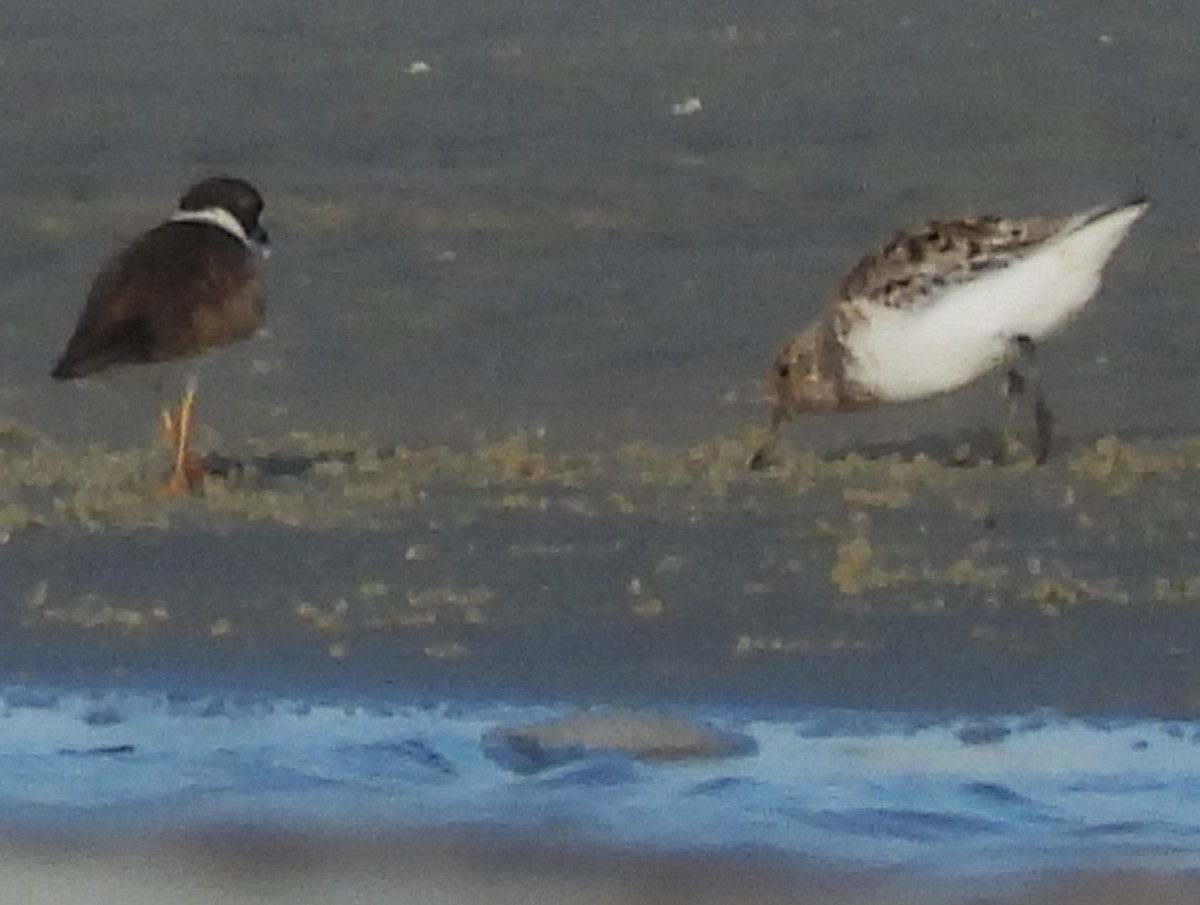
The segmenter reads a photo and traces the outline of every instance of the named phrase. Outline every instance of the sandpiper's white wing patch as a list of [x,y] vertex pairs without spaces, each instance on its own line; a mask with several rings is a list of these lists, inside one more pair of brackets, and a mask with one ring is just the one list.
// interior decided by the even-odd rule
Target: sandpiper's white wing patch
[[[874,256],[868,256],[843,284],[844,296],[837,302],[846,354],[846,376],[882,401],[901,401],[923,398],[964,386],[997,366],[1012,352],[1014,338],[1023,335],[1038,341],[1056,332],[1085,306],[1099,288],[1103,266],[1148,205],[1140,202],[1100,213],[1093,212],[1054,220],[1015,221],[992,218],[931,225],[919,240],[927,246],[938,236],[932,261],[907,245],[913,234],[903,234]],[[919,265],[908,276],[896,262],[907,255]]]
[[250,242],[244,228],[230,212],[220,207],[211,207],[198,210],[178,210],[171,218],[171,222],[189,222],[204,223],[215,226],[226,231],[234,236],[245,245],[250,246]]

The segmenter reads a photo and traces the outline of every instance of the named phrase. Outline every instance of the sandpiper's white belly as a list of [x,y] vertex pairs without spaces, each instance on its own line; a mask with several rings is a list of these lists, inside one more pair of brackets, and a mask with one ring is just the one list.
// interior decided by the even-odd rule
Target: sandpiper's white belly
[[848,355],[846,376],[884,402],[921,399],[961,387],[997,367],[1015,351],[1013,340],[1022,334],[1038,342],[1056,332],[1084,307],[1099,288],[1103,266],[1145,206],[1129,206],[1053,238],[1021,260],[952,287],[923,304],[906,307],[889,307],[864,300],[853,302],[859,316],[845,339]]

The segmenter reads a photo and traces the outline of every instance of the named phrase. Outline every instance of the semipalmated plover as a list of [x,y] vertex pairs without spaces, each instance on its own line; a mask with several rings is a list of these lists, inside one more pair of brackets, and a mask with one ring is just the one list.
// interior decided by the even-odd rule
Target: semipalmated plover
[[[264,299],[257,275],[256,252],[265,253],[269,238],[259,221],[264,205],[258,190],[242,179],[221,176],[203,179],[190,187],[180,200],[178,209],[170,219],[135,238],[103,266],[90,288],[82,314],[64,352],[51,373],[56,380],[81,378],[113,368],[189,358],[244,338],[256,331],[264,322]],[[196,392],[194,373],[176,410],[163,410],[161,423],[173,450],[174,468],[163,490],[171,494],[193,487],[204,472],[188,449]]]
[[857,410],[883,403],[917,400],[955,390],[1004,365],[1010,366],[1007,388],[1012,401],[1032,382],[1036,433],[1035,457],[1040,464],[1049,454],[1053,424],[1036,372],[1035,344],[1059,330],[1088,303],[1100,287],[1103,268],[1133,224],[1148,209],[1148,201],[1141,200],[1068,216],[1007,219],[992,216],[936,221],[897,234],[891,241],[862,259],[841,282],[832,303],[815,323],[794,337],[777,355],[770,375],[775,399],[768,440],[749,461],[752,469],[766,468],[779,427],[792,413],[829,413]]

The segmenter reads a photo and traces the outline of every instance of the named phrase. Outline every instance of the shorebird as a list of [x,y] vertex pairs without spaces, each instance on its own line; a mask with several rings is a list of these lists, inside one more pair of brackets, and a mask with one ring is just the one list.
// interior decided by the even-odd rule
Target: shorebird
[[[73,335],[51,374],[56,379],[77,379],[115,368],[195,358],[203,352],[248,337],[264,323],[264,299],[257,276],[256,252],[265,255],[269,238],[259,221],[264,205],[258,190],[242,179],[220,176],[199,180],[184,193],[173,217],[138,236],[106,262],[94,279]],[[162,491],[170,495],[195,487],[205,472],[189,449],[197,384],[194,370],[177,407],[163,410],[160,424],[173,452],[173,469]]]
[[844,277],[825,313],[786,344],[775,359],[770,378],[775,400],[768,439],[748,463],[756,471],[770,466],[779,429],[791,414],[847,412],[882,404],[923,399],[956,390],[1007,364],[1007,391],[1012,407],[1032,384],[1036,438],[1034,457],[1041,464],[1050,452],[1054,419],[1046,404],[1036,366],[1036,345],[1068,323],[1097,294],[1106,262],[1150,205],[1142,199],[1067,216],[1012,219],[991,216],[933,221],[899,234],[863,259]]

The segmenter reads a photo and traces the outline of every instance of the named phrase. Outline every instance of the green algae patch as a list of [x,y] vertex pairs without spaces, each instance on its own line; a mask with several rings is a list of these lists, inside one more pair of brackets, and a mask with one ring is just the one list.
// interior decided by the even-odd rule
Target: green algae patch
[[302,623],[321,634],[341,634],[348,630],[349,623],[350,605],[345,599],[340,599],[330,606],[326,608],[304,601],[296,603],[293,608],[294,615]]
[[406,595],[409,605],[418,608],[431,608],[449,606],[467,609],[481,606],[492,600],[496,594],[489,588],[481,584],[467,587],[441,586],[408,591]]
[[40,582],[26,600],[23,628],[30,629],[42,626],[57,626],[88,630],[113,630],[125,634],[142,631],[165,624],[170,620],[169,608],[159,602],[136,606],[132,602],[115,600],[94,592],[63,597],[51,593],[47,582]]
[[830,581],[842,594],[857,595],[869,590],[892,588],[911,583],[917,578],[912,569],[889,569],[884,567],[876,550],[866,537],[857,537],[838,544],[834,561],[829,574]]
[[487,609],[497,595],[495,591],[484,585],[455,585],[413,586],[401,580],[391,583],[372,580],[360,583],[357,592],[324,604],[301,599],[291,606],[291,615],[295,624],[316,635],[344,640],[366,632],[405,632],[441,624],[453,626],[478,625],[488,621]]
[[1024,593],[1024,597],[1038,604],[1044,615],[1051,616],[1059,616],[1065,608],[1072,607],[1092,597],[1091,588],[1087,583],[1069,575],[1062,576],[1050,576],[1038,578]]
[[1152,581],[1152,596],[1155,601],[1170,603],[1189,603],[1200,601],[1200,574],[1179,578],[1156,577]]
[[1109,436],[1098,439],[1094,445],[1072,455],[1067,464],[1072,473],[1088,478],[1098,483],[1111,496],[1124,496],[1136,490],[1146,479],[1178,472],[1188,464],[1186,458],[1179,452],[1142,449],[1132,444],[1123,442],[1114,436]]
[[34,516],[26,505],[18,504],[10,504],[0,508],[0,545],[8,543],[14,536],[22,533],[35,525],[44,524],[41,520]]
[[912,501],[912,493],[904,487],[896,486],[890,486],[876,490],[861,488],[845,488],[842,493],[843,499],[849,504],[863,507],[896,509],[908,506]]
[[953,562],[941,572],[934,572],[933,578],[960,588],[974,588],[989,591],[997,590],[1008,573],[1007,569],[1000,567],[982,567],[971,558],[960,558]]
[[880,642],[840,632],[824,632],[795,637],[742,635],[737,638],[731,656],[738,658],[757,656],[767,654],[820,655],[833,656],[848,654],[871,654],[880,652],[885,648]]
[[1091,601],[1127,604],[1130,600],[1129,595],[1119,587],[1115,581],[1088,581],[1076,576],[1063,564],[1058,564],[1051,574],[1041,575],[1022,592],[1022,597],[1037,604],[1043,615],[1054,617],[1061,616],[1066,609]]

